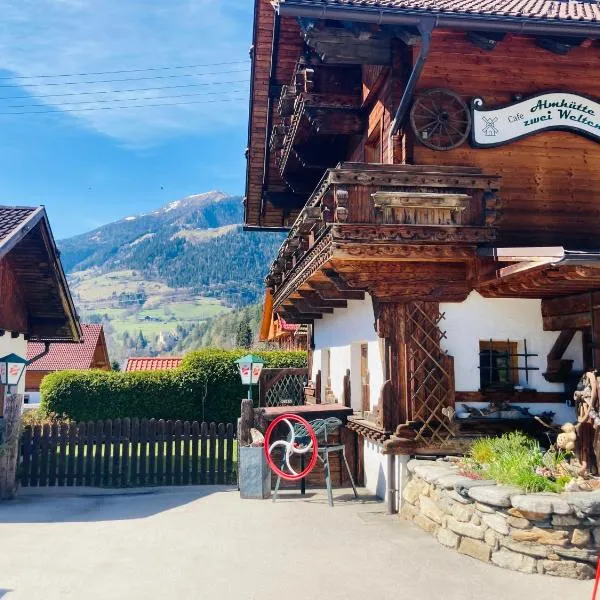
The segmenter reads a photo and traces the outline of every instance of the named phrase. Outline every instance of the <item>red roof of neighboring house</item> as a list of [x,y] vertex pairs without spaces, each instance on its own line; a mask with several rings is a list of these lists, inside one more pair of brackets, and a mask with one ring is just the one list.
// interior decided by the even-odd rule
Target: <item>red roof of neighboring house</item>
[[[51,343],[48,354],[36,360],[27,367],[27,371],[57,371],[73,369],[78,370],[87,370],[93,368],[105,368],[110,366],[102,324],[81,324],[83,336],[81,343]],[[29,342],[27,348],[27,359],[29,360],[44,351],[44,344],[39,342]],[[102,364],[94,364],[94,357],[99,343],[103,350]]]
[[132,357],[127,359],[126,371],[150,371],[174,369],[180,366],[183,358],[177,357]]

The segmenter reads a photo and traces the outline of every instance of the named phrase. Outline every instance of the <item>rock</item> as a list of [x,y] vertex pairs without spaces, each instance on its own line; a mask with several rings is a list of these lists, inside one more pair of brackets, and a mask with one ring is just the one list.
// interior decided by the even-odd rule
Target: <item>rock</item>
[[485,562],[489,562],[490,558],[491,550],[485,542],[476,540],[466,537],[462,538],[458,547],[458,552],[472,557]]
[[417,501],[419,497],[427,486],[423,481],[419,479],[413,478],[407,484],[403,491],[402,495],[404,499],[413,504]]
[[414,473],[414,468],[419,465],[421,465],[423,461],[415,459],[410,459],[407,464],[407,468],[410,473]]
[[475,525],[481,525],[481,517],[477,514],[473,514],[472,518],[471,518],[470,522]]
[[597,527],[593,529],[593,535],[594,543],[597,545],[595,546],[600,546],[600,527]]
[[555,548],[555,553],[561,557],[589,563],[596,566],[598,559],[598,555],[597,550],[577,548]]
[[555,527],[569,527],[576,526],[580,524],[580,520],[576,517],[569,515],[552,515],[552,525]]
[[517,553],[503,548],[496,552],[492,553],[491,560],[493,563],[501,567],[526,573],[532,573],[536,572],[536,560],[532,557]]
[[401,508],[400,513],[401,517],[407,520],[413,520],[419,512],[418,507],[408,502],[404,501]]
[[473,502],[474,501],[469,498],[461,495],[457,492],[454,490],[446,492],[448,497],[453,500],[462,504],[472,504]]
[[590,544],[592,536],[590,530],[584,529],[574,529],[571,539],[571,543],[576,546],[587,546]]
[[484,528],[481,526],[475,525],[471,523],[466,523],[460,522],[449,515],[446,522],[446,527],[460,535],[480,540],[483,540],[484,536]]
[[496,486],[486,486],[471,488],[469,489],[468,493],[471,498],[481,503],[497,507],[511,507],[511,496],[522,494],[523,490],[520,488],[513,486],[494,485]]
[[507,519],[500,514],[496,513],[494,514],[486,514],[482,516],[483,523],[498,533],[502,535],[509,535],[509,529]]
[[452,507],[451,512],[452,516],[458,521],[463,522],[469,522],[474,513],[474,509],[472,505],[463,505],[458,503],[454,503]]
[[424,464],[416,465],[413,470],[414,474],[429,483],[433,483],[437,479],[444,476],[455,474],[455,471],[448,467],[443,466],[439,466],[439,463],[431,463],[429,464]]
[[546,545],[562,546],[564,547],[568,542],[568,532],[561,530],[549,530],[536,527],[528,530],[515,530],[511,533],[511,537],[516,541],[529,542],[533,542]]
[[439,528],[437,535],[437,540],[443,545],[454,549],[458,546],[460,539],[458,535],[453,532],[449,530],[444,528]]
[[498,549],[499,545],[499,536],[491,529],[487,529],[484,533],[484,539],[487,545],[494,551]]
[[434,534],[440,526],[438,524],[422,514],[417,514],[414,518],[413,522],[426,532]]
[[538,563],[539,567],[544,574],[583,580],[589,579],[593,579],[595,575],[595,571],[590,565],[564,560],[559,561],[543,560]]
[[519,529],[525,529],[529,527],[531,523],[530,521],[524,518],[512,516],[509,516],[507,520],[508,524],[512,527]]
[[479,512],[491,514],[496,512],[496,510],[490,506],[476,502],[475,503],[475,507]]
[[526,542],[518,542],[513,540],[509,537],[501,539],[501,545],[515,552],[532,556],[539,558],[545,558],[549,556],[549,550],[548,546]]
[[477,487],[487,487],[496,485],[496,482],[492,480],[473,480],[469,479],[465,482],[461,483],[457,483],[455,486],[455,491],[462,496],[469,497],[469,489]]
[[454,490],[456,485],[463,485],[471,480],[468,478],[455,473],[451,473],[453,474],[444,475],[436,479],[435,484],[439,487],[443,489]]
[[440,508],[431,498],[425,497],[420,497],[420,510],[421,514],[435,522],[441,525],[443,523],[444,513]]
[[521,510],[516,508],[511,508],[507,511],[509,515],[516,517],[523,518],[532,521],[539,521],[544,520],[548,518],[548,514],[529,511],[525,510]]
[[571,513],[571,507],[563,497],[566,494],[558,495],[560,494],[539,493],[531,494],[516,495],[511,498],[513,507],[518,509],[523,512],[526,511],[533,513],[543,514],[545,516],[552,514],[557,514],[566,515]]
[[577,516],[591,516],[600,515],[600,491],[596,491],[592,492],[574,492],[562,494],[565,500]]

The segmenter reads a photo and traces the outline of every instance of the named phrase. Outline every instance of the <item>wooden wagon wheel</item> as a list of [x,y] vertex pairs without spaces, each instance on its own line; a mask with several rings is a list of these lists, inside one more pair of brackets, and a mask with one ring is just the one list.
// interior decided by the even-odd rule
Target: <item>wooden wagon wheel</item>
[[468,138],[471,128],[471,115],[469,109],[460,96],[449,90],[441,88],[436,88],[424,92],[415,98],[410,114],[410,120],[413,131],[419,141],[427,147],[437,150],[448,150],[458,147]]

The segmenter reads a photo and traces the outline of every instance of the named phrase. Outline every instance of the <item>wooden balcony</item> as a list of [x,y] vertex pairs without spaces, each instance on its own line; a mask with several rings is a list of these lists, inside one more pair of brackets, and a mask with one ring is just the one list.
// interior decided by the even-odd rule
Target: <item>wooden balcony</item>
[[375,165],[344,163],[327,171],[294,225],[269,273],[267,283],[273,290],[275,308],[295,322],[311,321],[346,305],[347,299],[360,299],[367,291],[378,301],[462,301],[472,289],[477,269],[477,247],[492,243],[495,238],[495,224],[501,216],[498,194],[498,177],[485,175],[477,169],[410,165]]

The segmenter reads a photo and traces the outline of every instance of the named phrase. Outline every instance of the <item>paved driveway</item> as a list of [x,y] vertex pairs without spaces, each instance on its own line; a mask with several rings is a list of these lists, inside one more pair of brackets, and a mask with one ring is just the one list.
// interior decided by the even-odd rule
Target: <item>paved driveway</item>
[[235,491],[217,487],[166,488],[149,493],[107,495],[89,490],[86,496],[76,496],[74,490],[20,496],[16,502],[0,505],[0,599],[5,600],[49,600],[66,599],[89,600],[173,599],[276,600],[284,599],[371,600],[590,600],[592,583],[515,573],[486,565],[443,548],[411,524],[385,515],[383,505],[366,498],[358,504],[346,496],[331,509],[321,494],[304,498],[288,496],[274,504],[268,501],[241,501]]

